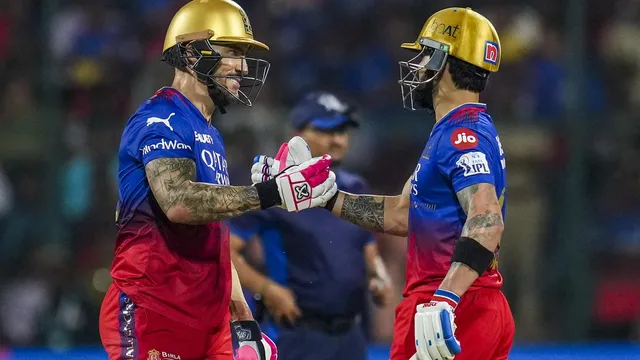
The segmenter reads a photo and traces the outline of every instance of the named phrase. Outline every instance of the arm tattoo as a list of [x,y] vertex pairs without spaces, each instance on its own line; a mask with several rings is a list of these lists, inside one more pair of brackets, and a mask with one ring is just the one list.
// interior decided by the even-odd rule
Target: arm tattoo
[[489,227],[503,225],[502,216],[499,214],[493,213],[489,210],[486,210],[483,214],[477,215],[471,218],[468,218],[463,228],[463,232],[472,232],[477,229],[484,229]]
[[384,228],[384,198],[371,196],[361,195],[362,196],[345,194],[340,217],[368,230],[375,232],[383,232]]
[[477,192],[479,188],[479,184],[475,184],[460,190],[457,194],[457,196],[462,208],[467,215],[470,213],[472,202],[473,195]]
[[462,231],[462,235],[470,237],[479,242],[484,243],[485,240],[490,241],[492,237],[501,234],[495,231],[503,226],[503,221],[500,204],[495,193],[495,187],[488,184],[476,184],[458,191],[457,196],[462,208],[468,216]]
[[145,168],[150,187],[155,198],[166,215],[171,209],[186,214],[186,222],[192,224],[199,224],[223,220],[243,213],[247,211],[260,208],[260,202],[256,188],[251,186],[224,186],[195,182],[196,174],[196,168],[193,160],[184,158],[161,158],[149,162]]

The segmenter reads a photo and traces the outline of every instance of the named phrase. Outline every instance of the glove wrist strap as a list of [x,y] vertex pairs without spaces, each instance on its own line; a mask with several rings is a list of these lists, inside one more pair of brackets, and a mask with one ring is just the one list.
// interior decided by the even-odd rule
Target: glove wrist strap
[[263,210],[276,206],[281,205],[281,199],[275,177],[274,178],[265,182],[257,183],[254,185],[257,190],[261,208]]
[[439,290],[436,290],[431,300],[431,301],[444,302],[448,303],[453,309],[455,309],[460,301],[460,297],[456,294],[450,291],[441,289],[437,289]]

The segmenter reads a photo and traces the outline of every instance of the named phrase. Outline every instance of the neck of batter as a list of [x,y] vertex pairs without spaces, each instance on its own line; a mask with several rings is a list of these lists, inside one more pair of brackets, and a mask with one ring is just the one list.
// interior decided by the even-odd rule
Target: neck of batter
[[479,103],[479,94],[468,91],[462,90],[455,90],[444,94],[440,94],[436,100],[434,108],[435,108],[435,113],[436,123],[439,121],[452,110],[466,103]]
[[182,71],[176,70],[175,76],[172,85],[172,87],[181,92],[201,113],[210,124],[212,115],[215,110],[215,106],[208,92],[207,86],[203,84],[190,74]]

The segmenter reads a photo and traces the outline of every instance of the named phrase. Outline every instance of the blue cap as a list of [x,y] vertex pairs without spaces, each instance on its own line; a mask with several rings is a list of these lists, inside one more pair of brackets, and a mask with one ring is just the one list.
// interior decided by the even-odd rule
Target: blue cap
[[338,99],[335,95],[325,92],[314,92],[305,96],[293,109],[290,116],[290,120],[293,127],[299,130],[309,125],[321,130],[333,130],[345,126],[359,127],[359,123],[354,118],[352,112],[352,107]]

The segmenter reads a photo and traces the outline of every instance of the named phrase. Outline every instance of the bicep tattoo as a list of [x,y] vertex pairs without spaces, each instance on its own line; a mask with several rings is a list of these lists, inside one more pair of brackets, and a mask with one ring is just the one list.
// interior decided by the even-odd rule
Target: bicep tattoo
[[457,196],[463,210],[467,216],[470,212],[472,203],[472,199],[474,195],[479,189],[479,184],[474,184],[463,189],[457,192]]
[[194,160],[183,158],[160,158],[151,161],[146,165],[145,170],[150,187],[158,203],[165,213],[173,206],[182,199],[183,191],[179,191],[182,185],[189,181],[195,181],[196,177],[196,169]]
[[481,183],[470,186],[459,191],[457,196],[463,209],[467,215],[467,219],[463,228],[462,235],[471,237],[480,242],[483,237],[491,236],[494,232],[493,229],[503,226],[503,221],[500,204],[495,193],[495,187],[490,184]]

